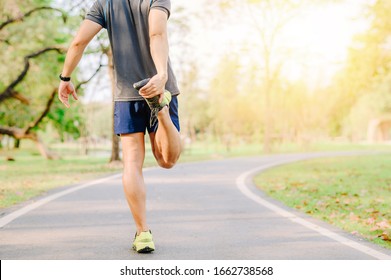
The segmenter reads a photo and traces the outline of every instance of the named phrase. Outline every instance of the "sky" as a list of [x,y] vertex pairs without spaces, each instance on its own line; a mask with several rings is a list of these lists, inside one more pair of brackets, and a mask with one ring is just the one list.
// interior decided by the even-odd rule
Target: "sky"
[[[276,52],[276,56],[285,61],[283,73],[289,80],[300,80],[305,77],[309,85],[316,86],[327,86],[335,74],[343,65],[346,60],[348,49],[355,35],[366,30],[369,23],[362,16],[363,6],[371,1],[361,0],[342,0],[338,3],[324,5],[317,7],[306,8],[295,18],[289,22],[279,36],[278,48],[282,50]],[[192,22],[192,33],[191,38],[194,49],[193,54],[198,57],[203,65],[209,65],[207,72],[211,72],[221,58],[228,53],[238,54],[245,63],[257,61],[262,64],[261,42],[259,33],[249,26],[255,23],[249,16],[247,20],[238,20],[238,12],[224,18],[223,22],[205,28],[208,17],[202,17]],[[208,0],[199,0],[197,1],[186,1],[186,9],[201,11],[208,7]],[[173,7],[183,5],[184,0],[172,0]],[[251,14],[256,18],[258,13]],[[175,52],[174,45],[171,52]]]
[[[311,87],[327,86],[333,77],[346,61],[348,49],[355,35],[364,31],[368,28],[368,22],[362,17],[363,5],[370,3],[370,0],[341,0],[340,2],[317,7],[305,8],[300,15],[290,21],[278,37],[278,49],[276,53],[277,61],[284,60],[283,75],[290,80],[304,80]],[[199,0],[195,1],[183,0],[171,0],[172,6],[171,22],[178,16],[186,15],[185,20],[191,29],[185,34],[174,34],[170,33],[170,54],[174,69],[179,69],[186,60],[179,57],[183,52],[183,44],[177,44],[178,41],[184,40],[191,52],[191,59],[196,61],[200,67],[200,86],[206,88],[210,79],[216,71],[216,67],[220,60],[227,54],[238,54],[244,65],[255,62],[262,66],[262,57],[260,37],[256,30],[251,27],[254,23],[249,16],[244,20],[238,20],[238,13],[230,12],[224,17],[219,16],[220,10],[213,6],[209,0]],[[98,84],[93,84],[87,87],[85,101],[111,101],[110,87],[104,79]],[[87,73],[94,62],[84,61],[79,68]],[[181,6],[185,12],[180,15],[175,13]],[[254,18],[259,16],[253,12]]]

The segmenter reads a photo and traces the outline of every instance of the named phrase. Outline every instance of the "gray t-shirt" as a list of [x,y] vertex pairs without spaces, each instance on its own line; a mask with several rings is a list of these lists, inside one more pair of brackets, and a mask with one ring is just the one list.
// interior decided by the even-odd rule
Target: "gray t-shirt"
[[[170,16],[171,2],[169,0],[97,0],[86,15],[86,19],[96,22],[107,29],[113,53],[114,69],[116,86],[114,96],[114,101],[125,101],[144,100],[133,87],[133,83],[137,82],[143,79],[153,77],[157,72],[150,51],[150,47],[148,21],[148,17],[150,9],[159,9],[167,13],[168,17]],[[168,66],[168,80],[165,88],[175,96],[179,94],[177,82],[169,59]]]

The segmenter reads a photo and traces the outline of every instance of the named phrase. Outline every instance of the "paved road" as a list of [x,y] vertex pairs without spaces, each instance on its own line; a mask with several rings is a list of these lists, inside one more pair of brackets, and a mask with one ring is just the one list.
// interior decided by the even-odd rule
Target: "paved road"
[[130,248],[135,228],[123,194],[120,175],[99,181],[60,189],[35,202],[31,202],[22,208],[3,211],[0,221],[0,259],[113,259],[117,260],[136,259],[183,259],[270,259],[274,260],[285,259],[391,259],[391,251],[380,248],[288,208],[267,197],[252,185],[251,177],[254,172],[286,162],[321,156],[341,155],[341,153],[323,154],[310,154],[280,155],[181,164],[169,171],[156,168],[145,170],[146,183],[148,187],[148,219],[154,235],[157,249],[153,254],[145,255],[136,254]]

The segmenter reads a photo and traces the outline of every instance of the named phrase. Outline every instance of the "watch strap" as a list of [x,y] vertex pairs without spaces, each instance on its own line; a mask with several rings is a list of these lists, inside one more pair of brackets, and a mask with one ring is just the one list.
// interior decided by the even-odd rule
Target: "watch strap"
[[61,73],[59,76],[59,78],[63,81],[69,82],[71,79],[71,77],[63,77]]

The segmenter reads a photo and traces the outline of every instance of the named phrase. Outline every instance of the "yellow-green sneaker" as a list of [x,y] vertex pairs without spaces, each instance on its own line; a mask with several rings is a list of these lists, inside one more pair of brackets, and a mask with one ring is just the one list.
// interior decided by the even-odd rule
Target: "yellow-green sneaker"
[[[168,106],[172,99],[171,93],[167,90],[165,90],[162,102],[159,103],[160,96],[155,96],[151,98],[145,98],[145,100],[151,111],[150,124],[151,127],[153,127],[157,121],[158,112],[166,106]],[[150,79],[149,78],[140,81],[134,84],[133,83],[133,87],[137,90],[139,90],[143,87],[148,83]]]
[[151,231],[147,231],[145,232],[141,232],[138,236],[136,232],[136,234],[134,238],[133,245],[133,249],[139,253],[147,253],[151,252],[155,250],[155,246],[153,241],[153,237]]
[[[146,101],[151,110],[155,109],[159,109],[160,110],[166,106],[168,106],[172,99],[171,94],[168,90],[165,90],[162,102],[159,103],[160,96],[156,96],[151,98],[145,98]],[[147,84],[150,80],[149,78],[147,79],[145,79],[133,84],[133,87],[138,91]]]

